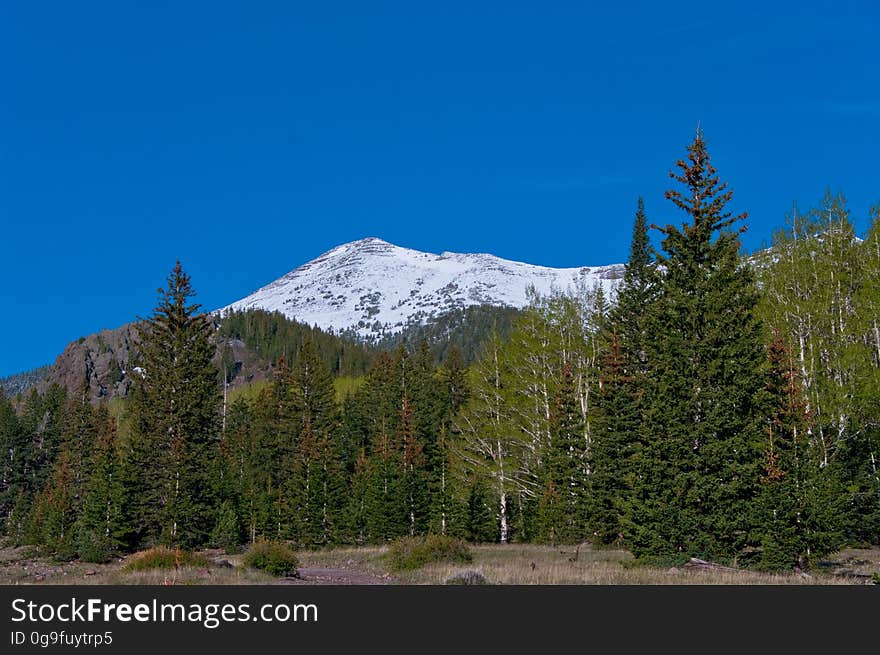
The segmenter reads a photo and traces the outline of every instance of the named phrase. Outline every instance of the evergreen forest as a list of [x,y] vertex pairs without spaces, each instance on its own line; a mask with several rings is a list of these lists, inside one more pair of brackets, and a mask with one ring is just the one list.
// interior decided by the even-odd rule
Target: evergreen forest
[[[182,548],[221,547],[231,552],[259,540],[281,540],[301,548],[385,543],[404,535],[445,534],[475,542],[615,545],[646,562],[694,557],[763,570],[807,569],[846,545],[880,545],[880,207],[873,209],[867,234],[857,235],[844,197],[827,193],[814,209],[794,207],[766,250],[746,256],[739,241],[748,216],[731,212],[732,191],[712,165],[704,136],[699,130],[671,174],[663,214],[681,220],[656,226],[642,200],[634,201],[630,260],[612,298],[595,289],[539,296],[523,311],[472,310],[480,327],[445,341],[422,329],[396,341],[365,347],[261,311],[210,317],[201,311],[191,279],[179,262],[170,273],[150,317],[139,324],[141,347],[132,393],[115,406],[57,386],[0,400],[0,528],[14,543],[34,545],[57,558],[100,561],[159,544]],[[245,339],[273,363],[271,379],[238,396],[223,394],[233,362],[215,358],[217,336]],[[447,333],[462,321],[454,316],[440,332]]]

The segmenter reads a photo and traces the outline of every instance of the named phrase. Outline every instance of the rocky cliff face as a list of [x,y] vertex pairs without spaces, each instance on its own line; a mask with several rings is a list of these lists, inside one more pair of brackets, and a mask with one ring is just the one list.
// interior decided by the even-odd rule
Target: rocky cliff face
[[112,330],[104,330],[70,343],[56,360],[38,386],[38,390],[42,391],[51,384],[58,384],[70,390],[79,389],[86,379],[93,399],[110,398],[127,395],[132,379],[132,371],[137,353],[139,337],[134,323]]
[[[57,384],[73,391],[80,389],[83,380],[87,380],[92,400],[126,397],[130,389],[138,362],[138,348],[140,341],[136,324],[132,323],[113,330],[105,330],[70,343],[36,386],[41,393],[50,385]],[[220,369],[223,349],[228,349],[232,362],[230,387],[234,388],[265,378],[271,369],[270,365],[251,350],[241,340],[233,339],[218,340],[215,361]]]

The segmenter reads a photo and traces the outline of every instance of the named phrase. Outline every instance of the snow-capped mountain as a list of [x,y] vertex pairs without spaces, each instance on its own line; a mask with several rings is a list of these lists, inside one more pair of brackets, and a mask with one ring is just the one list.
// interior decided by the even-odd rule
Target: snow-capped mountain
[[220,310],[243,310],[255,308],[280,312],[292,319],[338,333],[353,332],[366,339],[398,332],[411,323],[424,323],[453,309],[482,304],[517,307],[527,306],[527,288],[532,284],[540,294],[600,286],[609,294],[623,273],[623,265],[557,269],[510,261],[488,254],[428,253],[397,246],[377,238],[367,238],[336,247],[240,300]]

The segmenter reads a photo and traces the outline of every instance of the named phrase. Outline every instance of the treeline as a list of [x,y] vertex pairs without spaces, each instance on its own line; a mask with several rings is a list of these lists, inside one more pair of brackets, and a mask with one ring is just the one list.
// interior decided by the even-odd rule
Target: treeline
[[[42,397],[32,393],[18,417],[7,400],[0,401],[0,434],[4,455],[0,501],[6,531],[16,542],[37,544],[60,557],[101,558],[158,543],[194,547],[210,544],[230,549],[261,539],[281,539],[303,547],[384,542],[406,534],[443,533],[483,542],[601,543],[622,546],[647,561],[695,556],[773,570],[808,567],[844,544],[880,543],[880,329],[880,218],[875,210],[866,239],[857,239],[842,198],[828,196],[816,211],[792,214],[789,226],[776,235],[772,249],[748,261],[740,256],[741,217],[726,210],[732,195],[713,168],[699,132],[673,175],[679,186],[666,195],[686,216],[681,225],[654,226],[662,238],[659,249],[650,247],[648,214],[640,200],[625,275],[611,300],[598,289],[535,298],[504,335],[490,331],[475,362],[469,367],[459,348],[450,348],[439,364],[428,343],[379,353],[356,389],[337,402],[331,378],[340,370],[310,335],[278,348],[273,380],[254,397],[224,406],[210,344],[213,325],[190,304],[190,281],[178,264],[152,318],[143,325],[141,370],[127,406],[127,433],[119,434],[106,408],[52,389]],[[265,343],[275,343],[269,314],[228,334],[266,334]]]
[[[282,355],[289,360],[301,347],[304,342],[309,341],[325,366],[334,376],[358,376],[366,373],[377,353],[377,349],[329,334],[316,327],[306,325],[289,319],[279,312],[269,312],[258,308],[246,311],[227,311],[218,317],[218,336],[228,339],[239,339],[268,362],[275,363]],[[234,369],[234,359],[228,347],[221,352],[222,364],[226,364],[227,372]]]

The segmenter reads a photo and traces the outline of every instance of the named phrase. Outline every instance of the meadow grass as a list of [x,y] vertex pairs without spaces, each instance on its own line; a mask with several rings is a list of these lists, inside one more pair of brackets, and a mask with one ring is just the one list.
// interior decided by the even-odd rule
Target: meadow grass
[[[470,545],[472,561],[459,563],[430,563],[414,570],[390,571],[387,546],[344,547],[295,551],[300,568],[324,568],[374,576],[391,584],[414,585],[445,584],[447,580],[473,572],[480,573],[490,584],[519,585],[789,585],[866,584],[872,573],[880,571],[880,548],[848,549],[833,555],[806,576],[795,572],[774,574],[744,570],[695,570],[637,565],[626,550],[581,545],[576,554],[574,546],[550,546],[526,544]],[[181,566],[176,569],[133,571],[125,563],[135,555],[100,565],[72,562],[60,564],[35,555],[33,549],[7,547],[0,549],[0,584],[142,584],[163,585],[274,584],[278,579],[243,565],[243,555],[227,556],[218,551],[206,551],[207,566]],[[845,570],[862,576],[832,575]]]

